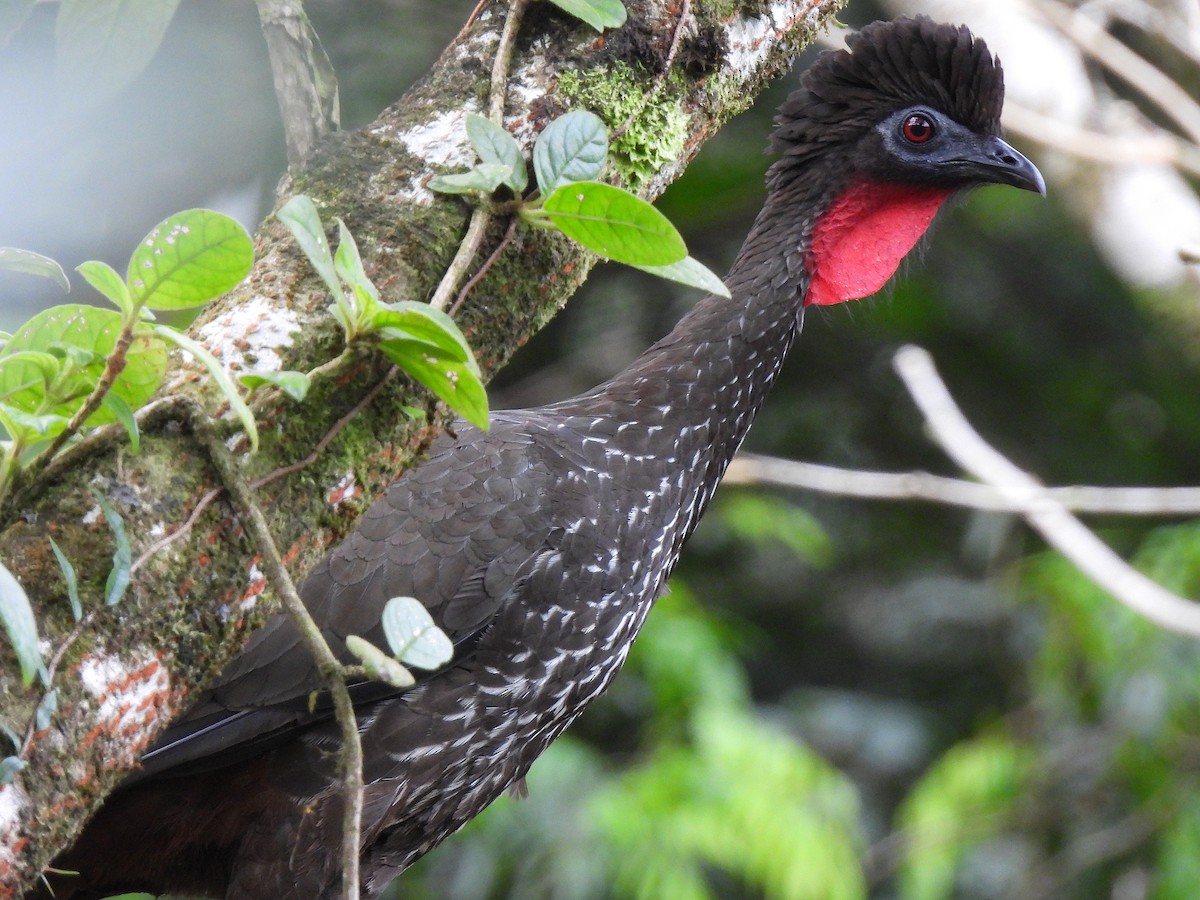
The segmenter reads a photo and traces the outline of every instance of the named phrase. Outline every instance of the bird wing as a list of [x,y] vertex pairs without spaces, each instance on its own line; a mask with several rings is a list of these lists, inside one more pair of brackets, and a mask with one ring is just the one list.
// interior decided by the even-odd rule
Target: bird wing
[[[555,530],[544,508],[544,487],[549,471],[530,431],[496,413],[486,440],[475,429],[463,427],[457,439],[436,446],[429,460],[393,484],[363,516],[355,532],[318,564],[299,589],[301,596],[334,652],[345,662],[354,662],[345,649],[345,637],[356,633],[380,647],[387,647],[380,620],[383,605],[393,596],[415,596],[456,646],[452,661],[436,672],[417,672],[418,684],[465,660],[520,576],[552,547]],[[143,769],[129,783],[164,774],[185,774],[220,767],[267,750],[298,729],[330,717],[333,711],[322,678],[290,619],[278,613],[253,635],[243,650],[178,721],[172,724],[143,756]],[[373,680],[349,685],[356,707],[398,695],[403,691]]]

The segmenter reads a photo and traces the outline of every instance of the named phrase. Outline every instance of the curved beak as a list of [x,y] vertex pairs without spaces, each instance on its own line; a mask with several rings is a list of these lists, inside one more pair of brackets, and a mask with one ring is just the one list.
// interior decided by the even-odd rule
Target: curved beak
[[992,137],[986,139],[961,161],[969,166],[971,172],[980,182],[1002,184],[1035,192],[1044,197],[1046,193],[1045,181],[1037,167],[1026,157],[1001,138]]

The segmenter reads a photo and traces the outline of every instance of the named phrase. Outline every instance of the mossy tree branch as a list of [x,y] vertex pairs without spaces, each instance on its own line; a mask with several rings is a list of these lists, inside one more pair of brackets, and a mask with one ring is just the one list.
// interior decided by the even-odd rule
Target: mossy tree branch
[[[0,897],[18,895],[58,851],[194,690],[238,649],[249,629],[273,606],[254,552],[223,500],[206,509],[190,532],[139,567],[126,599],[118,607],[100,609],[64,657],[56,678],[59,713],[34,738],[27,767],[0,795]],[[366,270],[388,300],[429,298],[454,255],[471,212],[459,199],[433,197],[423,186],[431,175],[465,167],[471,159],[463,128],[463,112],[484,110],[490,79],[477,60],[492,58],[503,22],[498,5],[491,5],[460,35],[423,79],[365,130],[332,137],[280,190],[280,201],[301,190],[315,199],[326,221],[341,215],[358,239]],[[95,513],[90,487],[104,491],[125,519],[135,555],[186,521],[200,498],[221,483],[195,436],[166,403],[161,414],[144,420],[141,452],[132,455],[119,437],[97,439],[50,469],[50,480],[0,520],[0,559],[16,573],[37,607],[43,636],[58,648],[74,626],[48,537],[53,536],[75,564],[84,598],[97,608],[112,553],[111,534]],[[614,153],[612,179],[643,196],[657,196],[724,121],[741,110],[844,0],[693,0],[683,38],[690,66],[669,71],[623,139],[645,148],[635,168]],[[352,528],[364,507],[420,454],[448,420],[444,412],[403,378],[394,378],[311,465],[265,484],[256,498],[293,578],[299,581],[320,557]],[[526,149],[547,122],[590,95],[589,107],[616,127],[626,114],[605,104],[602,80],[613,76],[644,96],[666,62],[680,7],[669,0],[627,0],[629,23],[600,42],[589,29],[541,2],[527,10],[510,78],[505,123]],[[275,367],[308,371],[341,353],[340,330],[327,311],[329,297],[284,228],[269,218],[256,235],[256,267],[249,278],[208,310],[191,332],[235,373]],[[492,373],[569,298],[595,260],[554,233],[521,229],[463,305],[458,318],[486,373]],[[319,440],[385,375],[387,363],[364,355],[317,384],[302,405],[268,392],[254,401],[263,446],[257,456],[240,458],[247,482],[308,456]],[[187,394],[206,406],[236,456],[245,450],[198,365],[176,353],[163,394]],[[22,731],[40,696],[22,687],[6,650],[0,650],[0,718]],[[492,223],[481,248],[487,254],[500,242],[504,223]],[[638,122],[665,115],[678,127],[638,129]],[[414,405],[430,412],[419,422],[405,412]]]

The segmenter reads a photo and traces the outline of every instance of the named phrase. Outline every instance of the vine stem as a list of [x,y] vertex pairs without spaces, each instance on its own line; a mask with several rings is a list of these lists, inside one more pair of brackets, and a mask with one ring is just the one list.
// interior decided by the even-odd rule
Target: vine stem
[[[507,86],[516,37],[529,0],[511,0],[493,63],[489,90],[488,119],[502,126]],[[481,246],[492,217],[487,206],[479,205],[473,210],[466,234],[429,303],[434,309],[444,310],[449,305],[458,285]]]
[[192,404],[189,408],[192,429],[207,452],[246,532],[254,543],[269,582],[279,597],[286,613],[295,625],[305,645],[315,661],[332,697],[343,744],[340,756],[343,795],[342,884],[342,900],[358,900],[360,895],[359,874],[361,819],[363,799],[362,748],[354,706],[345,683],[345,671],[298,594],[271,534],[264,515],[232,456],[220,439],[201,407]]

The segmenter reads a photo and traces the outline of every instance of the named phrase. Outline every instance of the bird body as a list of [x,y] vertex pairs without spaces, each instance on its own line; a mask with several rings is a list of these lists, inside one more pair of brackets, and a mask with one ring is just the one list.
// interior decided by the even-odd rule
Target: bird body
[[[355,684],[364,754],[363,893],[372,898],[398,873],[465,823],[510,785],[614,678],[800,330],[804,307],[863,297],[883,285],[949,195],[989,181],[1044,191],[1037,169],[997,137],[1003,76],[984,45],[965,30],[918,19],[871,26],[850,41],[851,51],[823,55],[782,109],[771,148],[784,155],[771,169],[766,202],[727,279],[734,300],[707,297],[624,372],[582,396],[534,409],[494,413],[487,433],[463,424],[434,447],[429,460],[394,483],[363,517],[356,531],[311,572],[300,592],[335,650],[353,633],[383,644],[379,613],[390,596],[415,595],[456,645],[454,661],[403,693]],[[113,796],[60,867],[81,871],[78,880],[55,880],[59,897],[120,888],[197,892],[246,900],[331,897],[338,891],[342,804],[337,773],[338,731],[326,710],[307,707],[321,680],[288,619],[275,616],[147,756],[145,771]]]

